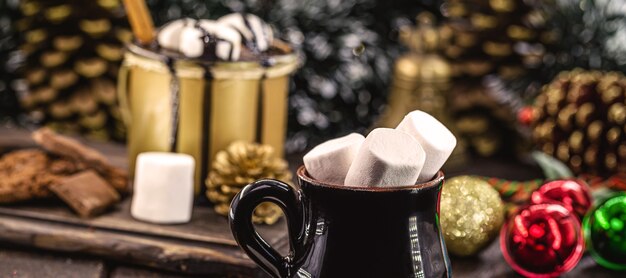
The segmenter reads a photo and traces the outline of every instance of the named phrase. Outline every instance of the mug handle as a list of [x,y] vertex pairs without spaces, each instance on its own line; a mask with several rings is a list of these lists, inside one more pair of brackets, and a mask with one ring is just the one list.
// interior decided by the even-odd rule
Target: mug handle
[[[231,231],[235,239],[248,256],[273,277],[291,277],[295,268],[300,265],[302,260],[306,254],[305,242],[308,237],[307,220],[308,210],[305,206],[305,201],[301,190],[297,190],[281,181],[265,179],[257,181],[246,186],[234,198],[230,206],[229,219]],[[262,238],[255,230],[252,221],[252,215],[256,207],[263,202],[271,202],[281,207],[286,217],[288,229],[288,236],[290,244],[290,251],[288,255],[283,257]]]
[[123,62],[118,72],[117,96],[121,114],[124,123],[128,128],[131,123],[131,114],[127,91],[128,87],[128,83],[129,67],[125,62]]

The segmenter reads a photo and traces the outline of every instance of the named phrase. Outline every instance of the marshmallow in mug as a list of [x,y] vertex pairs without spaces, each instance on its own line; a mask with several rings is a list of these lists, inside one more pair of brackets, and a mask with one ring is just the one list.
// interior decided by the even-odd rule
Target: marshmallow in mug
[[185,154],[158,152],[145,152],[138,155],[136,165],[133,197],[131,205],[131,214],[135,219],[154,223],[167,224],[184,223],[190,221],[192,212],[194,189],[194,177],[195,161],[192,156]]
[[317,146],[310,151],[302,158],[306,169],[310,176],[318,180],[326,183],[343,185],[345,179],[353,160],[362,144],[365,139],[362,135],[356,133],[352,133],[348,135],[327,141]]
[[250,14],[232,13],[222,17],[217,20],[218,23],[234,28],[243,36],[243,41],[248,42],[253,42],[251,49],[252,48],[262,52],[268,50],[272,43],[273,39],[273,33],[272,28],[256,15]]
[[434,177],[449,157],[456,146],[456,138],[444,125],[432,116],[422,111],[416,110],[406,115],[396,129],[401,130],[413,136],[419,143],[425,152],[427,161],[422,170],[416,182],[420,183],[428,181]]
[[163,26],[159,32],[157,39],[160,46],[168,50],[177,51],[190,58],[196,58],[203,55],[206,48],[205,40],[207,35],[214,36],[217,40],[214,55],[221,60],[232,61],[238,61],[241,54],[242,37],[236,29],[216,22],[211,20],[197,20],[186,18],[173,21]]
[[227,61],[238,61],[241,55],[242,43],[247,43],[251,50],[262,52],[269,49],[273,41],[273,32],[270,26],[257,16],[250,14],[233,13],[222,17],[216,21],[208,20],[196,20],[187,18],[173,21],[163,26],[159,32],[157,40],[161,47],[174,51],[178,51],[188,57],[193,58],[199,57],[205,54],[206,46],[206,35],[214,36],[217,40],[216,48],[214,53],[217,58]]
[[370,132],[362,144],[349,169],[344,184],[347,186],[393,186],[414,185],[424,165],[426,156],[424,151],[420,145],[412,136],[405,132],[396,129],[382,128],[377,128]]

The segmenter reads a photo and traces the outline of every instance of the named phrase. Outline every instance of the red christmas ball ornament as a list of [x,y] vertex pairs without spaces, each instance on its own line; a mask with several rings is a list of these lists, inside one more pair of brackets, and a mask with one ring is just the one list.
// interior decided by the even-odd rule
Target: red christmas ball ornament
[[591,208],[592,204],[592,197],[587,184],[582,181],[574,180],[555,180],[545,184],[531,194],[531,204],[554,203],[558,203],[560,204],[571,212],[576,214],[580,221]]
[[514,270],[525,277],[556,277],[572,269],[581,259],[584,249],[584,242],[580,222],[573,214],[560,204],[546,203],[531,205],[520,210],[502,227],[500,238],[500,246],[505,259]]

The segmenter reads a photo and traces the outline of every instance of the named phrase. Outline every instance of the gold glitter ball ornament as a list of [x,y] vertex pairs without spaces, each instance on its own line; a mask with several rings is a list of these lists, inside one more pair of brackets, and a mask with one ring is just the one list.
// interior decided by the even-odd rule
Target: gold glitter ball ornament
[[447,248],[450,253],[459,256],[470,256],[475,254],[490,243],[498,234],[504,220],[504,205],[497,191],[485,181],[478,178],[467,176],[459,176],[447,180],[443,186],[440,203],[440,222]]
[[[217,153],[215,159],[212,164],[212,168],[206,181],[207,190],[206,195],[211,202],[215,204],[214,209],[218,214],[226,216],[228,214],[230,204],[235,195],[241,191],[243,187],[259,179],[276,179],[290,184],[292,176],[289,171],[287,162],[283,159],[275,156],[274,149],[268,145],[264,145],[242,141],[236,141],[231,144],[224,150]],[[259,205],[256,209],[253,215],[253,223],[273,224],[279,219],[282,214],[281,209],[275,204],[266,202]]]

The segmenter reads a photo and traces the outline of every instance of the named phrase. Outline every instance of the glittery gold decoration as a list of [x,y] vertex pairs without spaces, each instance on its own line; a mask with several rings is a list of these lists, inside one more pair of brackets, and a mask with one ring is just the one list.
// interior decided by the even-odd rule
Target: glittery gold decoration
[[[274,150],[271,146],[245,142],[246,141],[236,141],[228,146],[226,149],[217,153],[215,160],[212,164],[212,169],[206,182],[207,189],[206,194],[209,200],[215,204],[215,211],[224,216],[228,214],[230,203],[235,196],[244,186],[257,180],[266,178],[271,179],[275,179],[290,183],[292,177],[285,160],[275,156]],[[282,213],[279,207],[272,203],[262,203],[256,209],[253,215],[253,222],[271,225],[279,219]]]
[[490,243],[497,235],[504,221],[504,205],[497,191],[485,181],[476,177],[460,176],[447,180],[442,189],[440,209],[440,222],[447,248],[450,253],[460,256],[469,256],[475,254]]
[[588,71],[580,69],[560,73],[552,82],[545,86],[533,105],[533,139],[537,147],[563,161],[577,174],[588,173],[607,177],[619,172],[626,172],[626,158],[619,156],[619,146],[626,143],[626,78],[622,73],[613,72]]

